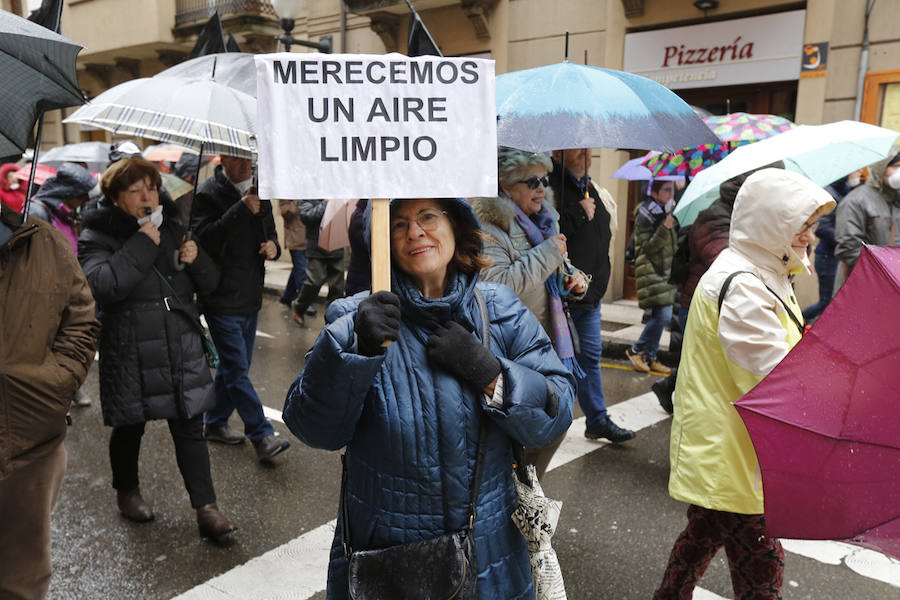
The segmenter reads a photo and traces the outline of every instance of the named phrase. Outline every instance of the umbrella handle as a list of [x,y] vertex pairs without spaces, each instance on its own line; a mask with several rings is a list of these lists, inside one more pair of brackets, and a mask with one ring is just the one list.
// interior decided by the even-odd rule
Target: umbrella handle
[[[173,267],[176,271],[180,271],[185,270],[186,264],[180,261],[180,248],[176,248],[173,252]],[[188,230],[185,236],[185,241],[190,241],[192,238],[192,231]]]

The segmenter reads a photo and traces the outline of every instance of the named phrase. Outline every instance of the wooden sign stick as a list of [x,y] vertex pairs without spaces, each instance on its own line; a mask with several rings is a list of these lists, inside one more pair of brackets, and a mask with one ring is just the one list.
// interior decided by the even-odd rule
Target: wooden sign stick
[[[391,290],[390,259],[390,200],[386,198],[371,199],[371,250],[372,293]],[[392,341],[388,340],[383,343],[381,347],[388,347]]]
[[390,200],[386,198],[371,199],[371,253],[372,275],[372,292],[391,290],[390,266],[390,234],[389,230],[390,212]]

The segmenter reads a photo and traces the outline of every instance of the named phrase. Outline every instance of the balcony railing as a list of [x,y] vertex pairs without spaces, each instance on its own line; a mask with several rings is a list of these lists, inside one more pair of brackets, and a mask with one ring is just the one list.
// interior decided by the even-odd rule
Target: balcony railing
[[232,14],[252,14],[275,17],[277,16],[270,2],[263,0],[176,0],[176,7],[175,26],[208,20],[216,9],[222,18]]

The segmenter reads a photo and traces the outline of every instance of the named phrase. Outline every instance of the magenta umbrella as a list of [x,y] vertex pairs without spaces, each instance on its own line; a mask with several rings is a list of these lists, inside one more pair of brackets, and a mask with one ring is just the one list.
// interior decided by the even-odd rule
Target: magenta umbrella
[[900,558],[900,360],[900,319],[895,314],[900,302],[900,248],[866,246],[850,277],[813,327],[778,366],[761,383],[735,403],[751,437],[761,469],[767,530],[772,537],[843,540]]

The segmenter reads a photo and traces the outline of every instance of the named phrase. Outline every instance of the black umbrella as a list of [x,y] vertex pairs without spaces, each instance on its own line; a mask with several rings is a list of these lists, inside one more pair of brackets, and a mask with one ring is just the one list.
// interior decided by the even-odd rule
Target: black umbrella
[[[0,86],[0,105],[4,108],[0,115],[0,157],[24,152],[35,121],[47,110],[83,104],[84,98],[77,83],[76,68],[76,57],[82,46],[52,31],[6,11],[0,11],[0,78],[15,85]],[[42,121],[39,125],[35,148],[37,155]],[[22,214],[27,214],[27,201]],[[32,163],[38,163],[36,155]]]

